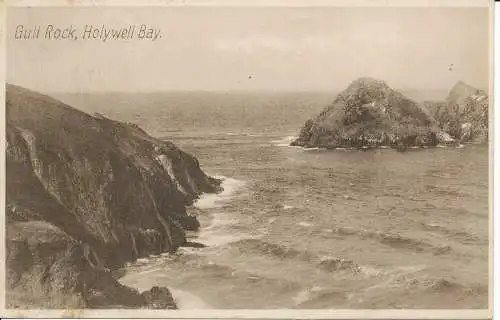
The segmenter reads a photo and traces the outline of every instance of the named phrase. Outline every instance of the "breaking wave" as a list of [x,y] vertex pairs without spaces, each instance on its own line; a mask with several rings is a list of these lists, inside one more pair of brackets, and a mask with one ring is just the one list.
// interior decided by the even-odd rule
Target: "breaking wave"
[[362,239],[365,238],[376,240],[382,244],[393,248],[419,252],[430,252],[435,255],[439,255],[451,253],[454,250],[449,246],[438,246],[430,244],[424,241],[400,235],[401,234],[394,234],[380,231],[358,230],[346,227],[340,227],[332,229],[323,229],[322,231],[327,234],[330,233],[342,236],[354,236]]
[[199,209],[207,209],[220,207],[224,203],[232,199],[230,198],[245,185],[245,182],[243,181],[223,176],[215,176],[215,178],[222,180],[221,186],[223,190],[222,192],[215,194],[205,194],[201,195],[199,199],[192,205]]

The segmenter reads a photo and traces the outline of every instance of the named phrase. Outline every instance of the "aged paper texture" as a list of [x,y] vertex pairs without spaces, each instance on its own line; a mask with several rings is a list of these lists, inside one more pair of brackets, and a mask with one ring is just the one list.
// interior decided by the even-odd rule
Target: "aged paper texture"
[[492,138],[492,1],[277,1],[268,2],[190,1],[106,1],[14,1],[2,8],[5,19],[2,31],[5,66],[5,119],[2,123],[2,188],[2,315],[13,317],[319,318],[444,318],[485,319],[491,317],[492,275],[492,188],[490,147]]

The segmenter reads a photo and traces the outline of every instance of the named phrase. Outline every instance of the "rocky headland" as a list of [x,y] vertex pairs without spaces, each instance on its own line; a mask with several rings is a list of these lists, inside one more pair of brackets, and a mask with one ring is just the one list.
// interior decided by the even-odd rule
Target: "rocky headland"
[[6,85],[6,300],[8,308],[32,309],[37,308],[177,308],[168,288],[156,287],[142,293],[122,285],[112,275],[112,271],[131,261],[154,254],[172,252],[186,244],[185,230],[196,230],[199,226],[198,220],[186,212],[186,207],[192,204],[201,193],[212,193],[220,191],[220,181],[208,176],[201,170],[197,159],[177,148],[174,144],[151,137],[137,126],[114,121],[99,115],[91,116],[52,98],[14,85]]
[[[466,85],[460,82],[454,87],[445,102],[428,102],[421,104],[409,99],[399,92],[391,88],[383,81],[371,78],[359,78],[351,83],[347,88],[338,94],[334,101],[317,116],[306,121],[300,132],[299,137],[290,145],[311,148],[317,147],[330,149],[341,148],[361,148],[387,146],[399,148],[403,147],[434,146],[440,143],[447,144],[468,141],[462,131],[458,132],[451,130],[458,120],[460,128],[475,128],[470,130],[474,137],[479,129],[487,133],[487,114],[488,102],[483,97],[484,93],[471,89]],[[450,111],[459,108],[460,117]]]
[[488,141],[488,121],[489,97],[485,91],[473,87],[459,80],[454,86],[444,101],[427,101],[423,103],[436,120],[440,129],[448,133],[455,139],[461,142],[483,143]]

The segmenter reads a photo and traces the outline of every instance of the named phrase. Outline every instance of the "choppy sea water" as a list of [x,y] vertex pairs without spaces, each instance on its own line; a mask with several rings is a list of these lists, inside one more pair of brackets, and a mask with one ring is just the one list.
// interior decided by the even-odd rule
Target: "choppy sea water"
[[68,100],[74,105],[89,108],[116,119],[138,123],[153,135],[167,138],[198,158],[203,169],[209,174],[224,178],[224,193],[217,195],[205,195],[195,204],[200,210],[199,219],[203,227],[199,232],[189,234],[190,240],[206,244],[207,248],[181,248],[178,253],[141,259],[127,267],[121,283],[143,290],[157,284],[170,287],[180,308],[264,309],[279,308],[361,308],[365,309],[412,308],[488,308],[488,147],[479,145],[466,145],[461,148],[427,148],[400,153],[390,149],[362,151],[305,149],[288,147],[288,143],[306,119],[318,113],[325,104],[325,97],[295,97],[223,98],[176,97],[136,99],[133,105],[127,99],[95,99]]

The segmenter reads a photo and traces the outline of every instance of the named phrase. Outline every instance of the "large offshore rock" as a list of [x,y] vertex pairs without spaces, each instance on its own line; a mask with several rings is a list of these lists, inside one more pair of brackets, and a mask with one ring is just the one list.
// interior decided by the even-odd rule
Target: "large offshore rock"
[[292,145],[307,147],[324,147],[328,148],[361,146],[368,145],[393,145],[401,143],[408,145],[434,145],[438,143],[436,136],[438,131],[437,123],[427,110],[415,102],[389,87],[385,82],[371,78],[361,78],[354,81],[336,97],[332,104],[323,110],[320,115],[307,121],[301,130],[299,138],[292,143]]

